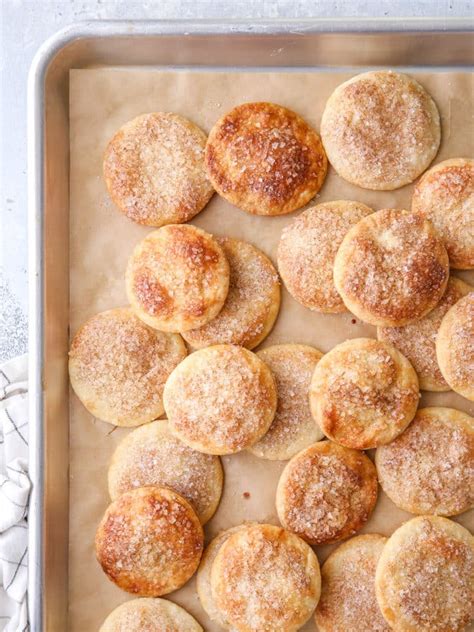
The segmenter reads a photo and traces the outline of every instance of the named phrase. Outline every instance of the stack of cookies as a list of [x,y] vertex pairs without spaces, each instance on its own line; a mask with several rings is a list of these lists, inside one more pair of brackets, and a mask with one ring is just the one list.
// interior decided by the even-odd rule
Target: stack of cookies
[[[264,102],[240,104],[216,122],[208,136],[188,120],[174,113],[147,113],[125,124],[111,140],[105,152],[104,177],[112,200],[129,219],[156,228],[134,247],[124,275],[129,305],[96,314],[81,327],[72,340],[69,364],[72,388],[92,416],[112,424],[134,428],[117,447],[107,472],[111,501],[96,531],[96,555],[104,573],[120,588],[139,597],[116,608],[102,625],[101,632],[194,632],[204,629],[185,609],[160,597],[180,588],[197,572],[197,596],[210,620],[223,629],[241,632],[296,632],[314,615],[319,632],[459,632],[468,626],[474,610],[474,540],[468,530],[449,519],[474,507],[474,418],[454,408],[419,407],[420,391],[453,391],[474,402],[474,288],[450,274],[450,269],[474,270],[474,160],[451,158],[426,171],[438,152],[441,135],[439,113],[431,96],[411,76],[380,70],[359,75],[339,86],[328,100],[321,122],[321,138],[299,115],[279,105]],[[303,211],[284,226],[277,249],[276,266],[257,246],[230,236],[217,238],[190,223],[216,192],[241,210],[270,218],[299,210],[317,195],[325,179],[329,163],[342,178],[366,190],[391,191],[417,180],[411,210],[388,208],[376,211],[355,200],[326,201]],[[204,526],[216,513],[225,483],[221,457],[245,450],[259,460],[286,461],[277,485],[275,503],[280,526],[257,521],[237,524],[217,535],[204,550]],[[358,320],[376,326],[376,337],[347,339],[323,355],[318,349],[289,340],[254,351],[273,329],[280,309],[281,281],[293,299],[309,310],[330,314],[350,311]],[[394,504],[415,516],[386,537],[377,533],[358,535],[376,507],[379,485]],[[317,546],[342,542],[320,568]]]

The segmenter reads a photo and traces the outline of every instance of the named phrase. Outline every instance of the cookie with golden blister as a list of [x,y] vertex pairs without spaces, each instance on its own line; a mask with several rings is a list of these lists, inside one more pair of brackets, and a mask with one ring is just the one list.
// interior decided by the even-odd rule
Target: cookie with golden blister
[[169,489],[153,486],[134,489],[125,493],[109,505],[97,529],[95,543],[97,559],[108,578],[123,590],[140,596],[154,597],[169,593],[183,586],[196,571],[202,554],[204,539],[202,527],[198,517],[189,503],[177,493]]
[[250,452],[261,458],[273,460],[287,460],[304,448],[323,438],[323,433],[312,417],[309,405],[309,389],[315,366],[322,357],[322,353],[313,347],[305,345],[293,344],[283,344],[268,347],[256,353],[269,367],[276,381],[278,396],[277,410],[273,421],[268,431],[258,442],[249,448]]
[[191,615],[175,603],[161,598],[142,598],[125,602],[112,611],[101,626],[99,632],[204,632],[203,629]]
[[377,449],[375,461],[380,483],[384,491],[395,504],[406,511],[417,514],[433,514],[445,516],[458,515],[474,506],[474,419],[466,413],[450,408],[430,407],[420,409],[407,429],[392,442]]
[[363,452],[349,449],[329,441],[319,441],[296,455],[288,462],[279,479],[276,496],[276,507],[281,524],[287,529],[296,534],[311,544],[326,544],[333,543],[351,536],[363,526],[370,516],[376,504],[378,490],[376,469],[372,462]]
[[212,596],[230,629],[240,632],[295,632],[309,619],[319,599],[321,586],[319,565],[316,555],[303,540],[279,527],[267,524],[259,524],[244,527],[232,535],[223,543],[212,564],[211,577]]
[[393,190],[410,183],[426,170],[438,152],[441,136],[440,118],[436,105],[431,97],[417,81],[408,75],[384,70],[379,70],[358,74],[337,87],[327,101],[321,121],[321,136],[330,162],[340,176],[353,184],[372,190]]
[[374,211],[362,203],[344,200],[321,203],[304,211],[283,229],[278,247],[278,269],[286,288],[297,302],[314,311],[328,313],[346,312],[346,308],[334,285],[333,275],[334,259],[344,236],[350,228],[367,215]]
[[474,401],[474,292],[470,292],[451,307],[444,317],[439,328],[436,340],[436,353],[439,367],[444,378],[452,389],[469,400]]
[[117,308],[102,312],[92,317],[82,325],[73,338],[69,354],[69,373],[72,386],[76,394],[90,413],[100,419],[119,426],[136,426],[160,417],[164,411],[162,396],[165,382],[171,372],[188,353],[180,335],[157,331],[144,323],[128,308]]
[[277,405],[277,394],[275,381],[268,366],[255,354],[245,348],[232,345],[216,345],[194,352],[174,370],[167,380],[164,391],[164,404],[170,426],[179,438],[190,447],[205,453],[221,455],[235,453],[254,444],[266,433],[274,418]]
[[204,326],[184,332],[183,336],[188,344],[195,349],[217,344],[235,344],[251,349],[259,345],[270,332],[276,320],[280,305],[280,285],[278,275],[270,259],[252,244],[232,238],[217,238],[217,242],[221,245],[230,267],[230,278],[229,291],[223,307],[217,316]]
[[424,317],[410,324],[400,327],[378,327],[377,332],[378,339],[391,343],[411,362],[418,376],[420,389],[431,391],[446,391],[450,389],[439,368],[436,353],[436,338],[442,319],[452,305],[465,295],[474,290],[474,288],[460,279],[450,276],[446,290],[438,305]]
[[334,266],[334,283],[346,307],[360,319],[372,325],[398,327],[419,320],[433,309],[441,299],[445,291],[449,276],[449,262],[447,253],[440,237],[431,223],[418,214],[396,209],[384,209],[365,217],[347,232],[336,254]]
[[151,485],[170,488],[185,498],[194,508],[202,524],[208,522],[217,509],[223,489],[223,471],[219,457],[205,454],[192,449],[181,442],[171,431],[167,420],[159,420],[140,427],[127,435],[119,444],[112,457],[108,472],[108,486],[111,499],[116,500],[121,494],[132,489]]
[[412,200],[412,210],[418,212],[431,221],[442,238],[448,253],[451,267],[458,269],[474,269],[474,160],[463,158],[453,158],[439,163],[426,172],[416,184]]
[[208,176],[216,191],[229,202],[252,214],[271,216],[286,214],[304,206],[320,189],[326,176],[327,168],[326,154],[318,134],[295,112],[276,104],[264,102],[240,104],[218,120],[210,132],[205,149],[205,160]]
[[377,601],[384,617],[392,628],[400,632],[461,632],[466,629],[473,615],[474,603],[474,539],[467,529],[448,519],[436,516],[420,516],[406,522],[393,533],[384,547],[377,566],[375,582]]
[[321,359],[315,368],[310,387],[310,404],[313,417],[327,437],[346,447],[363,450],[390,442],[405,429],[415,415],[419,400],[418,378],[410,362],[391,344],[368,338],[349,339],[336,346]]
[[183,332],[203,325],[216,317],[225,303],[229,286],[229,266],[222,248],[212,236],[201,229],[191,225],[167,225],[151,233],[136,246],[128,262],[126,273],[126,288],[128,299],[137,316],[150,326],[162,331]]
[[321,569],[321,578],[322,582],[321,597],[315,613],[315,619],[319,632],[359,632],[363,631],[380,632],[390,632],[392,628],[387,623],[380,612],[375,593],[375,576],[377,564],[387,538],[377,534],[368,534],[354,537],[337,547],[326,560]]
[[105,181],[112,200],[127,217],[138,223],[157,227],[167,224],[182,223],[188,221],[203,209],[214,192],[206,173],[204,163],[205,133],[191,121],[177,114],[159,112],[141,115],[123,125],[108,143],[105,153],[103,167]]

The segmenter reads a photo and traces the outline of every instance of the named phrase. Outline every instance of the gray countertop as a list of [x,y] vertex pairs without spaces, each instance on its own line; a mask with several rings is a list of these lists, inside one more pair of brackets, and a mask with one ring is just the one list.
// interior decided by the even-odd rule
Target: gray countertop
[[2,82],[0,117],[1,156],[0,167],[0,362],[27,350],[27,212],[26,159],[26,83],[28,70],[33,56],[42,42],[64,26],[81,20],[98,19],[258,18],[353,17],[469,17],[474,15],[474,0],[354,0],[259,0],[157,0],[153,2],[140,2],[99,0],[50,2],[39,0],[3,0],[0,4],[0,47]]

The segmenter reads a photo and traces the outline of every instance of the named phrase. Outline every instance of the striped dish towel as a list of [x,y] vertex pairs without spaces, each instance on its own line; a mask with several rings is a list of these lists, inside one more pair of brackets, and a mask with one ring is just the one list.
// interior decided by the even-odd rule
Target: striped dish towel
[[0,365],[0,629],[4,632],[27,632],[29,628],[28,623],[26,594],[27,586],[27,516],[30,481],[28,475],[28,424],[27,379],[27,356],[24,355]]

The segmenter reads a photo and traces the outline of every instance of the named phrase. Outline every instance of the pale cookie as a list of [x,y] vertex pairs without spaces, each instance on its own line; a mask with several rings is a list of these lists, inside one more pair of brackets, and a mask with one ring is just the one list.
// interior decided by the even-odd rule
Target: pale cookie
[[275,417],[269,430],[257,443],[250,447],[249,451],[261,458],[273,460],[287,460],[304,448],[323,438],[323,433],[312,417],[309,405],[309,389],[315,366],[322,356],[321,352],[310,346],[295,344],[284,344],[267,347],[257,354],[269,367],[276,381],[278,397],[278,403]]
[[278,484],[276,498],[276,506],[280,521],[285,528],[301,537],[311,544],[326,544],[336,542],[352,535],[364,525],[376,504],[378,488],[376,470],[370,459],[362,452],[345,448],[329,441],[321,441],[300,452],[290,460],[283,471]]
[[271,261],[256,247],[246,242],[230,238],[218,238],[218,242],[222,247],[230,267],[230,278],[229,291],[223,308],[215,318],[202,327],[185,332],[182,337],[194,348],[201,348],[216,344],[235,344],[251,349],[257,346],[270,332],[277,317],[280,305],[280,285],[278,275]]
[[336,346],[323,357],[316,367],[310,387],[310,405],[313,416],[325,435],[343,446],[362,450],[376,447],[391,441],[405,429],[415,415],[419,400],[418,380],[415,372],[409,361],[391,344],[367,338],[359,338],[346,341]]
[[436,351],[439,367],[444,378],[452,389],[469,400],[474,401],[474,291],[459,300],[446,314],[441,323],[436,340]]
[[279,272],[286,287],[295,300],[311,310],[328,313],[346,312],[346,308],[334,285],[333,274],[334,260],[338,249],[347,231],[360,220],[374,211],[362,203],[342,200],[323,203],[304,211],[283,229],[278,248],[278,266]]
[[415,514],[433,514],[445,516],[458,515],[474,506],[474,419],[465,413],[451,408],[431,407],[419,410],[410,426],[390,444],[377,448],[375,461],[380,484],[387,495],[398,507]]
[[158,227],[166,224],[181,223],[188,221],[203,209],[213,194],[213,189],[207,177],[204,164],[205,133],[189,120],[176,114],[159,112],[141,115],[122,126],[110,141],[105,152],[103,168],[105,181],[111,198],[124,214],[138,223]]
[[224,304],[229,289],[229,266],[223,250],[212,236],[197,227],[189,225],[169,225],[152,232],[136,246],[129,260],[126,273],[126,289],[129,302],[138,316],[150,326],[163,331],[180,332],[202,326],[217,316]]
[[202,628],[194,618],[182,608],[170,601],[158,598],[142,598],[125,602],[113,610],[101,626],[99,632],[204,632]]
[[470,622],[474,609],[474,539],[468,531],[460,525],[445,518],[433,516],[420,516],[406,522],[394,532],[385,545],[378,563],[375,580],[377,600],[383,615],[391,627],[398,632],[462,632]]
[[443,377],[438,365],[436,354],[436,338],[442,319],[452,305],[465,295],[474,290],[474,288],[463,281],[451,276],[449,279],[447,288],[442,298],[436,307],[421,319],[410,324],[400,327],[378,327],[377,332],[378,339],[392,343],[410,361],[418,375],[420,385],[420,389],[431,391],[446,391],[451,389]]
[[125,493],[109,505],[96,532],[95,545],[97,558],[108,578],[123,590],[142,596],[159,596],[173,591],[184,585],[197,569],[203,549],[204,536],[200,521],[190,504],[178,494],[166,488],[151,486],[134,489]]
[[72,341],[69,356],[69,373],[72,386],[76,394],[90,413],[100,419],[119,426],[136,426],[160,417],[164,411],[162,396],[165,382],[171,372],[188,353],[180,335],[157,331],[146,325],[128,308],[117,308],[102,312],[92,317],[78,330]]
[[201,453],[188,447],[171,433],[167,420],[159,420],[143,426],[130,433],[120,442],[113,455],[108,472],[108,485],[111,499],[116,500],[121,494],[134,488],[152,485],[170,488],[182,496],[193,506],[203,526],[216,511],[222,493],[223,481],[223,471],[219,457]]
[[392,628],[387,623],[380,612],[375,593],[375,574],[378,561],[387,539],[381,535],[372,534],[357,536],[342,544],[327,558],[321,569],[322,588],[321,595],[315,614],[316,623],[319,632],[390,632]]
[[371,71],[356,76],[338,86],[327,101],[321,123],[321,135],[330,162],[340,176],[355,185],[374,190],[393,190],[408,184],[425,171],[436,155],[439,147],[441,134],[439,113],[433,99],[417,81],[407,75],[390,71]]
[[274,418],[277,404],[277,395],[275,381],[267,365],[250,351],[241,347],[230,345],[216,345],[195,352],[182,362],[169,377],[164,390],[164,405],[171,428],[184,443],[197,450],[210,454],[231,454],[253,445],[266,433]]
[[451,267],[458,269],[474,269],[474,159],[454,158],[442,162],[434,166],[422,176],[415,188],[412,200],[412,210],[418,212],[431,221],[442,238],[448,253]]
[[196,578],[196,587],[200,602],[203,608],[211,620],[223,627],[227,627],[227,623],[221,612],[217,607],[212,594],[211,585],[211,576],[212,566],[217,555],[221,547],[228,538],[235,533],[246,527],[248,525],[238,525],[222,532],[211,540],[203,554]]
[[449,261],[445,247],[431,223],[418,214],[396,209],[385,209],[365,217],[348,231],[336,255],[334,267],[334,280],[336,288],[347,308],[363,321],[378,326],[402,326],[420,319],[434,308],[443,296],[449,278]]
[[272,216],[289,213],[303,206],[313,198],[322,186],[327,172],[327,161],[325,152],[318,134],[297,114],[279,105],[262,102],[241,104],[219,119],[210,132],[205,151],[205,159],[208,176],[216,191],[231,203],[252,214]]
[[319,565],[316,555],[306,543],[296,536],[278,527],[266,523],[246,527],[233,534],[224,542],[216,556],[211,571],[211,587],[213,599],[231,629],[237,632],[296,632],[309,619],[319,599],[321,586]]

